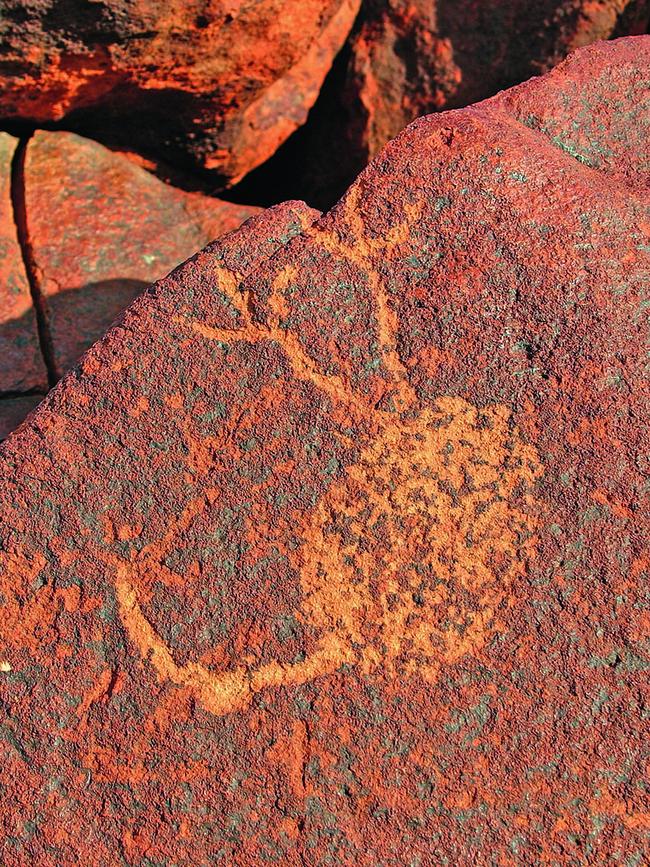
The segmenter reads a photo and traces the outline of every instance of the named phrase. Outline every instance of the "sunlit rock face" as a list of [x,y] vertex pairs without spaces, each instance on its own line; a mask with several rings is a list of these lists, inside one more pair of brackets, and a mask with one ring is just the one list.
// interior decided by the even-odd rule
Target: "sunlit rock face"
[[38,131],[25,143],[0,133],[0,250],[4,253],[0,267],[0,441],[16,428],[54,383],[77,363],[84,351],[100,338],[135,298],[187,257],[238,226],[260,209],[232,204],[198,192],[189,193],[164,183],[122,154],[112,152],[100,144],[71,133]]
[[245,185],[249,196],[260,184],[270,187],[270,195],[302,196],[318,207],[330,207],[377,152],[415,118],[441,110],[463,108],[552,69],[571,52],[597,41],[646,32],[650,21],[649,0],[539,0],[535,3],[517,0],[364,0],[354,29],[326,81],[307,124],[281,149],[274,160]]
[[386,147],[326,216],[293,201],[264,212],[186,262],[144,294],[0,449],[0,697],[3,709],[1,812],[9,863],[113,863],[116,851],[126,863],[444,864],[637,863],[647,845],[648,586],[647,303],[649,200],[638,122],[647,96],[648,40],[640,37],[586,49],[547,76],[468,109],[417,120]]
[[0,88],[0,117],[38,123],[57,122],[108,141],[200,168],[213,169],[226,184],[237,179],[271,155],[282,141],[304,121],[336,54],[349,34],[360,0],[268,0],[252,3],[241,0],[137,0],[101,0],[70,10],[69,4],[32,3],[2,0],[4,25],[0,31],[0,54],[3,72]]

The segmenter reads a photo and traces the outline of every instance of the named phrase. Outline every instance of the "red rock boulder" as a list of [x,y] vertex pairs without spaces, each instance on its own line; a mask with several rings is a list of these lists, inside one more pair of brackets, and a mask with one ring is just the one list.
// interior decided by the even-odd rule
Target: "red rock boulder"
[[[236,227],[258,210],[195,193],[186,193],[165,184],[123,157],[92,141],[68,133],[38,131],[14,159],[16,140],[0,135],[0,225],[5,251],[0,278],[0,413],[0,440],[9,433],[34,405],[34,399],[22,399],[26,392],[42,393],[76,363],[86,349],[104,334],[109,326],[140,292],[192,253]],[[40,329],[37,324],[24,258],[28,259],[32,288],[39,305]],[[13,193],[18,213],[14,213],[10,195],[10,165],[14,161]],[[18,244],[16,222],[21,225],[25,250]],[[1,393],[16,399],[11,404],[3,400]]]
[[254,189],[269,189],[269,196],[302,194],[319,207],[329,207],[376,153],[414,119],[434,111],[457,108],[485,99],[534,75],[548,71],[576,49],[599,40],[646,31],[650,15],[649,0],[540,0],[534,3],[521,0],[364,0],[357,24],[326,83],[307,125],[268,166],[252,177],[243,190],[250,197]]
[[533,4],[524,0],[464,0],[456,2],[421,0],[366,0],[360,28],[351,40],[346,96],[364,116],[362,143],[368,159],[415,118],[433,111],[464,106],[484,99],[507,87],[549,70],[577,48],[630,31],[643,32],[650,16],[650,3],[633,0],[544,0]]
[[78,6],[3,0],[0,51],[3,75],[0,84],[0,117],[37,123],[61,121],[69,128],[95,132],[97,137],[200,167],[216,170],[224,183],[232,182],[271,155],[282,141],[304,121],[333,59],[348,35],[360,0],[266,0],[250,4],[237,0],[165,0],[103,0]]
[[17,141],[4,133],[0,133],[0,394],[43,389],[47,383],[47,374],[40,351],[36,316],[19,241],[12,199],[12,164]]
[[4,862],[21,863],[124,863],[455,864],[640,863],[648,843],[649,580],[647,299],[649,199],[633,132],[627,141],[620,114],[635,117],[649,68],[650,39],[591,48],[541,81],[468,109],[420,119],[389,144],[326,217],[291,203],[263,214],[184,264],[140,299],[0,450],[0,605]]
[[92,141],[67,133],[38,132],[28,142],[24,164],[25,203],[28,231],[38,284],[45,305],[52,346],[52,364],[57,378],[74,365],[83,352],[104,333],[115,318],[149,284],[209,242],[234,229],[258,210],[250,207],[235,205],[198,193],[188,193],[163,183],[125,158]]

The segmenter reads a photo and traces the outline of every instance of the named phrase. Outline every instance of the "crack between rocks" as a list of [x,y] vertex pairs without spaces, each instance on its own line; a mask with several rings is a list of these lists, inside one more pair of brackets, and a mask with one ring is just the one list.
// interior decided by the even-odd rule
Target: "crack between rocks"
[[43,398],[48,393],[39,387],[26,390],[8,390],[0,391],[0,400],[4,400],[34,397],[39,397]]
[[25,162],[26,150],[32,134],[29,134],[20,138],[12,159],[11,174],[11,198],[18,241],[29,286],[35,312],[40,350],[47,373],[48,385],[51,389],[58,382],[59,378],[54,355],[53,343],[46,302],[42,292],[35,258],[29,235],[26,208],[25,179]]

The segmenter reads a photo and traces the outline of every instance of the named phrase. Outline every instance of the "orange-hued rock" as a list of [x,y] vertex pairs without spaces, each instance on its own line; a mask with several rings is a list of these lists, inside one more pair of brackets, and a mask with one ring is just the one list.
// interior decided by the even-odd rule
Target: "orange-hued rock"
[[467,105],[488,97],[500,90],[552,68],[577,48],[630,31],[643,32],[650,16],[650,4],[645,0],[542,0],[531,4],[528,0],[465,0],[453,3],[425,0],[366,0],[362,25],[351,40],[347,95],[364,117],[362,143],[367,160],[416,117],[435,111]]
[[650,0],[502,0],[364,0],[357,24],[322,91],[308,123],[266,169],[251,179],[246,194],[257,186],[269,187],[273,194],[280,185],[284,195],[303,194],[320,207],[330,206],[379,149],[414,119],[434,111],[458,108],[492,96],[500,90],[552,69],[573,50],[599,40],[646,31],[650,15]]
[[25,198],[28,232],[50,331],[54,367],[57,377],[65,373],[141,291],[177,264],[213,240],[234,229],[258,209],[235,205],[197,193],[187,193],[165,184],[118,153],[71,133],[38,131],[28,143],[25,160]]
[[17,141],[6,133],[0,133],[0,400],[2,392],[19,392],[47,387],[47,375],[40,350],[36,318],[26,271],[19,243],[11,194],[11,168]]
[[641,863],[649,843],[650,510],[648,506],[648,300],[650,203],[642,160],[620,117],[635,118],[650,67],[649,38],[591,47],[540,82],[466,109],[422,118],[388,145],[325,217],[293,202],[265,212],[189,260],[139,299],[0,449],[0,676],[3,862],[8,865],[153,864],[493,865]]
[[69,128],[94,132],[99,138],[218,172],[225,184],[235,180],[271,155],[277,147],[305,119],[333,59],[350,31],[360,0],[265,0],[253,3],[236,0],[102,0],[76,7],[67,4],[25,3],[20,0],[2,0],[4,25],[0,32],[0,56],[3,71],[0,87],[0,116],[38,123],[60,121]]

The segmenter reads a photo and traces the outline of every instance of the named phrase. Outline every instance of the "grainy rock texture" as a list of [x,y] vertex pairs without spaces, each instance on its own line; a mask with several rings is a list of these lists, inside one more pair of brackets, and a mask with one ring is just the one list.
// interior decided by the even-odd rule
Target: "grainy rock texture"
[[[541,82],[470,109],[421,119],[389,145],[325,218],[293,203],[265,213],[186,263],[141,298],[0,450],[1,536],[0,696],[3,720],[2,863],[236,864],[642,864],[650,832],[648,716],[650,666],[647,343],[648,201],[634,139],[621,136],[620,115],[648,72],[648,41],[640,40],[590,48]],[[633,46],[637,73],[625,59]]]
[[623,29],[643,31],[650,14],[650,4],[645,0],[544,0],[532,4],[527,0],[457,0],[453,2],[422,0],[366,0],[360,28],[351,40],[351,55],[348,67],[347,98],[364,115],[362,143],[367,157],[372,156],[416,117],[437,110],[468,105],[539,73],[549,70],[577,48],[610,37]]
[[461,107],[492,96],[500,90],[552,69],[573,50],[598,40],[646,31],[650,14],[648,0],[476,0],[364,0],[356,27],[325,85],[308,123],[260,175],[252,177],[248,188],[269,186],[271,198],[280,183],[291,196],[299,192],[320,207],[331,205],[381,147],[417,117],[435,111]]
[[1,83],[0,88],[0,116],[39,123],[64,120],[73,127],[91,130],[111,141],[218,171],[225,183],[236,179],[272,154],[281,142],[304,120],[335,57],[351,28],[360,0],[265,0],[253,3],[242,0],[109,0],[80,4],[2,0],[0,32]]
[[68,370],[94,341],[101,337],[116,317],[147,285],[170,271],[174,266],[211,241],[236,228],[258,209],[230,204],[198,193],[189,194],[165,184],[121,156],[94,142],[69,133],[37,132],[28,144],[25,160],[25,198],[28,232],[51,334],[54,368],[58,377]]
[[[17,140],[0,133],[0,240],[4,254],[0,266],[0,440],[12,430],[35,404],[25,393],[44,392],[99,338],[138,294],[188,256],[237,226],[260,209],[227,203],[201,194],[188,194],[161,182],[123,156],[109,151],[101,145],[69,133],[37,132],[15,160]],[[28,267],[41,312],[40,337],[27,274]],[[13,174],[14,203],[10,196],[12,160],[16,163]],[[22,226],[24,250],[18,242],[17,222]]]

